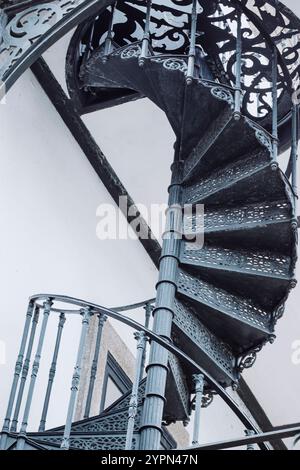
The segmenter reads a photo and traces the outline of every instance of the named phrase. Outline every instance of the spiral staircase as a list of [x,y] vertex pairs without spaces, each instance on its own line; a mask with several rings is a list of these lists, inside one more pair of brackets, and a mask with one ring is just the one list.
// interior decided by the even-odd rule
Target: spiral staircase
[[[200,406],[207,406],[214,394],[229,387],[237,388],[241,372],[254,364],[257,354],[266,343],[275,341],[275,325],[282,316],[290,290],[296,286],[295,269],[297,256],[296,167],[298,135],[298,106],[291,100],[300,64],[291,63],[287,49],[300,47],[290,37],[299,31],[300,21],[280,2],[260,0],[254,3],[246,1],[132,1],[113,3],[79,26],[72,38],[67,56],[66,74],[70,96],[81,114],[146,97],[164,112],[176,136],[175,152],[167,215],[167,224],[163,239],[156,299],[153,312],[153,332],[190,358],[190,364],[155,342],[152,342],[146,380],[138,381],[138,397],[130,448],[153,449],[161,447],[167,449],[176,446],[167,429],[168,424],[178,421],[187,422],[195,405],[192,395],[200,396]],[[95,449],[121,449],[125,447],[130,392],[98,416],[73,423],[69,432],[68,448]],[[66,426],[41,432],[27,433],[23,448],[52,449],[61,447]],[[19,437],[16,433],[7,433],[6,448],[18,448]],[[291,147],[290,170],[284,171],[280,155]],[[195,379],[195,364],[205,371]]]

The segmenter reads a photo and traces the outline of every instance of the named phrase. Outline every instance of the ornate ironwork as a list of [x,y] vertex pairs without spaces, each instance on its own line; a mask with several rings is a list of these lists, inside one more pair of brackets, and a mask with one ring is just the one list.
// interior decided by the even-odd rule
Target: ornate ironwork
[[181,270],[178,277],[178,288],[181,294],[194,299],[203,304],[220,311],[226,312],[230,315],[240,319],[263,329],[268,329],[269,327],[271,315],[266,311],[257,305],[253,304],[251,301],[234,295],[221,289],[211,285]]
[[[182,219],[182,203],[213,202],[208,218],[212,227],[227,225],[229,231],[232,219],[243,225],[271,220],[286,220],[295,215],[295,196],[278,168],[277,162],[279,118],[285,117],[289,111],[291,93],[299,84],[298,32],[300,24],[286,8],[276,1],[250,0],[201,0],[201,7],[193,0],[158,2],[132,0],[118,3],[115,8],[106,8],[111,1],[99,2],[99,16],[85,24],[77,43],[80,47],[79,59],[73,65],[79,68],[91,56],[89,71],[100,61],[108,70],[111,59],[113,72],[120,63],[125,86],[157,101],[166,112],[178,137],[175,152],[167,215],[167,229],[164,237],[156,299],[153,331],[117,313],[87,302],[54,295],[55,301],[66,301],[76,306],[83,317],[81,336],[73,376],[66,424],[60,436],[43,435],[61,448],[106,448],[126,442],[126,448],[158,449],[161,444],[161,429],[164,412],[169,364],[174,380],[176,397],[188,415],[191,377],[186,381],[179,361],[184,360],[188,371],[196,372],[196,425],[199,421],[200,409],[211,402],[213,390],[217,391],[235,411],[247,429],[249,421],[223,388],[231,384],[236,387],[239,373],[253,365],[257,354],[266,342],[274,340],[273,327],[282,313],[282,306],[295,282],[292,278],[295,261],[295,236],[285,231],[284,253],[279,254],[273,247],[261,251],[221,248],[211,244],[200,250],[187,251],[182,248],[184,242],[176,236],[176,222],[170,208],[177,204]],[[139,341],[135,381],[132,392],[115,403],[106,414],[73,426],[85,431],[85,435],[77,435],[71,430],[90,315],[108,315],[136,329]],[[83,4],[92,2],[55,0],[28,8],[11,16],[3,30],[3,14],[0,50],[0,76],[4,78],[21,63],[36,42],[41,41],[68,17]],[[271,311],[253,295],[246,296],[240,287],[233,287],[232,277],[225,275],[221,283],[216,274],[216,267],[234,274],[263,275],[270,279],[268,295],[280,296],[280,303]],[[23,449],[26,442],[27,422],[38,372],[48,317],[52,309],[52,297],[37,296],[33,302],[44,301],[44,316],[36,355],[34,360],[21,429],[17,439],[17,449]],[[19,378],[22,370],[21,387],[26,378],[31,349],[27,349],[24,365],[23,361],[29,326],[27,321],[15,372],[15,376],[3,431],[5,445]],[[152,339],[146,388],[139,397],[139,385],[145,354],[145,335]],[[217,150],[214,163],[209,163],[203,175],[197,174],[200,162],[206,151],[215,143]],[[220,137],[232,116],[238,120],[242,112],[246,117],[228,127],[227,144],[233,151],[224,156],[221,149],[224,142]],[[205,98],[208,111],[205,122],[189,109],[198,95],[195,106]],[[229,142],[237,128],[244,132],[245,144],[232,149]],[[298,124],[293,109],[293,188],[295,192],[296,129]],[[179,349],[171,344],[171,332],[178,331],[186,341]],[[194,350],[208,360],[209,373],[194,360]],[[163,74],[156,87],[155,78],[144,75],[152,68],[158,74]],[[190,95],[184,87],[185,79],[173,71],[184,73],[194,95]],[[193,265],[194,275],[180,269],[180,263]],[[130,67],[147,63],[147,67],[136,69],[134,79]],[[184,297],[189,307],[185,309],[176,299]],[[49,384],[54,380],[55,365],[50,369]],[[167,79],[173,77],[177,81],[173,91]],[[191,215],[192,230],[197,230],[197,220]],[[175,409],[171,419],[179,421],[179,411]],[[279,294],[275,293],[275,280],[280,282]],[[198,308],[206,327],[197,319]],[[93,384],[96,371],[93,363],[91,378]],[[190,186],[183,177],[192,175]],[[204,275],[201,269],[202,265],[210,268]],[[40,426],[44,430],[45,416],[44,412]],[[199,137],[204,131],[207,135],[199,143]],[[185,169],[183,159],[187,156],[188,162]],[[271,191],[265,183],[270,178]],[[32,315],[32,301],[27,315]],[[82,70],[79,79],[84,80],[85,75]],[[198,432],[193,441],[198,443]],[[272,128],[272,137],[266,130]],[[92,436],[94,431],[103,435]],[[140,427],[140,440],[136,434]],[[274,196],[277,200],[274,211]],[[203,393],[205,379],[207,387]]]
[[[213,360],[215,364],[222,368],[229,376],[233,375],[234,356],[225,343],[216,338],[197,318],[193,311],[184,306],[182,302],[175,300],[174,320],[174,324],[178,326],[184,334],[185,334],[190,338],[199,349],[201,349]],[[207,295],[204,292],[204,297]]]
[[250,350],[248,351],[240,358],[238,367],[239,371],[239,372],[243,372],[245,369],[249,369],[250,368],[255,364],[257,357],[257,353],[261,351],[263,344],[254,347]]
[[169,58],[159,57],[155,57],[157,58],[150,57],[150,61],[152,62],[161,63],[165,69],[169,70],[170,71],[180,71],[186,73],[187,71],[187,64],[185,60],[174,57]]

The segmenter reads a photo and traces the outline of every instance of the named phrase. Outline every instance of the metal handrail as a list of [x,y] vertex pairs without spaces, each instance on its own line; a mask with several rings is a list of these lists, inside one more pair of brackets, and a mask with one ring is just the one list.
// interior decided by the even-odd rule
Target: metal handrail
[[[177,347],[169,343],[162,337],[156,334],[141,324],[130,318],[129,318],[114,310],[104,307],[92,302],[87,302],[83,300],[68,296],[53,294],[38,294],[30,297],[30,301],[47,300],[69,303],[80,307],[77,313],[81,313],[83,308],[89,308],[94,314],[98,313],[114,319],[123,323],[137,331],[144,332],[149,339],[157,343],[186,363],[195,370],[195,373],[204,375],[207,382],[220,396],[223,400],[235,414],[239,419],[245,428],[252,430],[257,434],[260,432],[254,423],[226,391],[206,370]],[[62,312],[62,310],[51,307],[50,311]],[[263,443],[262,445],[263,448],[267,449]],[[74,314],[74,309],[70,311]],[[144,302],[139,303],[143,304]]]
[[[298,423],[296,424],[290,424],[279,428],[275,428],[271,431],[267,432],[235,439],[231,439],[226,441],[222,441],[214,443],[205,444],[200,446],[195,447],[190,447],[184,450],[202,451],[203,450],[218,450],[229,449],[235,447],[245,446],[251,444],[256,444],[268,441],[279,439],[283,439],[292,437],[296,436],[300,434],[300,424]],[[296,438],[295,445],[298,441]]]

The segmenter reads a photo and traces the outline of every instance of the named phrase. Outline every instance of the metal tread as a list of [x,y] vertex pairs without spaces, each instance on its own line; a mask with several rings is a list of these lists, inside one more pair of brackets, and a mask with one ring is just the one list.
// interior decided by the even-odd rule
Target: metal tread
[[288,281],[292,279],[290,271],[291,265],[291,258],[287,256],[268,252],[244,250],[238,249],[234,250],[222,247],[206,246],[196,249],[194,243],[183,242],[180,257],[180,263],[196,266],[202,266],[211,269],[234,272],[241,274],[249,274],[268,278],[270,277]]
[[174,56],[158,56],[154,57],[149,57],[147,60],[145,70],[146,74],[157,94],[172,128],[178,137],[181,133],[183,117],[185,88],[185,81],[186,59]]
[[183,226],[184,234],[188,236],[197,234],[205,229],[206,234],[222,231],[232,231],[242,229],[250,229],[265,226],[290,222],[293,220],[292,207],[289,202],[284,200],[280,201],[276,201],[247,204],[235,207],[212,207],[206,206],[203,216],[195,214],[184,214]]
[[[181,142],[181,159],[187,161],[193,151],[198,145],[201,139],[208,135],[210,127],[224,112],[232,110],[233,97],[231,90],[213,82],[202,80],[194,80],[191,84],[185,87],[183,119],[180,138]],[[205,113],[198,112],[199,108],[205,109]]]
[[[70,436],[70,450],[119,450],[124,449],[126,440],[126,432],[123,431],[119,432],[115,431],[113,432],[101,432],[101,435],[97,432],[93,433],[80,433],[82,432],[74,433],[72,432]],[[56,448],[60,448],[60,447],[63,436],[62,434],[53,435],[55,434],[42,434],[28,433],[28,441],[38,445]],[[138,431],[133,434],[133,448],[137,448],[137,444],[139,437]]]
[[236,378],[235,368],[236,362],[236,358],[227,344],[218,338],[202,324],[192,308],[181,301],[175,298],[174,306],[173,333],[180,348],[197,362],[201,363],[205,369],[209,371],[219,383],[230,385]]
[[164,420],[169,422],[182,421],[184,422],[188,420],[191,413],[190,398],[190,391],[188,387],[185,373],[181,364],[177,357],[172,354],[169,354],[169,360],[168,364],[169,370],[167,381],[165,394],[166,402],[164,409]]
[[[118,413],[127,410],[127,414],[129,406],[131,395],[131,390],[129,390],[98,415],[87,418],[72,423],[72,431],[78,429],[79,429],[87,424],[91,424],[95,422],[100,422],[104,420],[108,417],[113,416]],[[142,404],[145,392],[146,381],[144,378],[140,383],[138,391],[138,406],[141,406]],[[52,428],[45,431],[46,432],[61,432],[64,428],[64,426],[60,426],[58,427]]]
[[186,182],[194,175],[197,170],[198,166],[200,162],[204,156],[213,145],[217,138],[219,137],[230,122],[232,118],[232,110],[227,107],[223,111],[210,125],[208,129],[197,145],[186,159],[184,164],[183,177],[183,181]]
[[109,56],[108,60],[112,62],[112,66],[117,73],[121,73],[126,79],[133,89],[142,93],[152,101],[160,108],[164,110],[163,104],[160,98],[157,88],[153,86],[153,85],[147,74],[146,63],[144,67],[140,66],[138,60],[142,50],[140,41],[115,51]]
[[[232,186],[241,181],[244,181],[262,171],[262,170],[269,169],[270,173],[277,173],[272,171],[270,167],[270,162],[269,151],[262,149],[258,149],[249,156],[238,160],[222,167],[216,170],[210,175],[192,185],[185,187],[184,192],[183,200],[185,204],[194,204],[203,202],[213,195],[221,192],[227,188]],[[247,195],[240,194],[241,199],[246,199]]]
[[177,282],[177,296],[192,302],[195,308],[194,310],[203,324],[218,337],[224,340],[233,350],[238,352],[250,349],[253,345],[270,337],[273,331],[272,322],[272,313],[263,308],[248,298],[239,296],[214,285],[199,278],[179,268]]
[[105,80],[109,81],[107,86],[114,86],[117,88],[127,88],[136,91],[152,100],[157,106],[161,107],[161,104],[154,91],[152,86],[142,68],[138,63],[138,56],[141,51],[140,41],[129,46],[124,46],[113,51],[108,55],[104,64],[103,59],[103,49],[95,50],[82,68],[83,78],[86,86],[98,87],[105,86]]

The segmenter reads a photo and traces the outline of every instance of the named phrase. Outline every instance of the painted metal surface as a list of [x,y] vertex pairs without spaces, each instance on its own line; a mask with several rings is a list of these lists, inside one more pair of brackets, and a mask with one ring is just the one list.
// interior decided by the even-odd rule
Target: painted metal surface
[[[43,51],[76,23],[97,12],[98,16],[79,29],[68,53],[68,66],[76,74],[76,84],[72,83],[70,94],[75,101],[81,93],[82,107],[91,90],[115,89],[108,102],[125,100],[128,93],[148,97],[164,111],[176,135],[175,154],[161,257],[152,331],[112,311],[84,301],[60,296],[49,296],[45,299],[43,320],[21,427],[17,437],[16,448],[21,451],[28,443],[27,426],[48,319],[53,301],[63,300],[83,309],[83,323],[74,372],[66,423],[60,437],[47,434],[47,443],[63,448],[107,448],[107,439],[114,437],[116,447],[158,450],[165,435],[162,426],[164,413],[174,396],[180,405],[167,422],[187,419],[190,412],[187,404],[194,387],[192,376],[196,381],[194,445],[199,443],[200,409],[210,402],[214,393],[218,393],[235,412],[250,433],[258,431],[225,391],[227,385],[236,389],[241,372],[255,364],[256,355],[268,341],[274,342],[274,326],[283,313],[285,301],[295,284],[294,274],[296,259],[296,173],[298,130],[298,111],[293,101],[293,93],[298,85],[298,41],[289,41],[299,29],[299,21],[278,2],[261,1],[259,8],[249,1],[225,0],[218,2],[183,0],[180,5],[174,1],[158,3],[129,1],[107,8],[112,2],[75,0],[70,7],[58,0],[45,4],[35,5],[2,19],[0,54],[2,79],[8,88],[22,71]],[[94,314],[107,315],[135,328],[139,335],[136,375],[131,396],[127,432],[114,430],[114,435],[103,427],[99,437],[91,434],[71,436],[72,424],[89,319]],[[194,212],[199,204],[205,203],[211,213],[217,213],[222,226],[223,217],[230,221],[237,217],[237,207],[258,208],[276,204],[277,209],[288,208],[287,224],[283,233],[283,252],[272,246],[275,218],[265,228],[264,243],[270,243],[264,252],[254,244],[247,253],[242,245],[246,228],[242,223],[234,239],[235,251],[224,242],[208,240],[208,245],[198,247],[182,239],[183,208],[188,203]],[[28,320],[25,327],[2,436],[2,447],[5,447],[29,330]],[[145,335],[152,340],[143,406],[138,408],[138,390],[145,357]],[[35,331],[34,324],[30,335],[12,427],[16,427]],[[278,153],[291,143],[291,183],[278,167]],[[49,378],[40,428],[43,435],[52,385],[54,367]],[[95,372],[93,367],[86,406],[86,417],[89,413]],[[60,340],[59,332],[52,362],[56,363]],[[192,230],[196,235],[201,230],[191,215]],[[288,138],[284,132],[292,118],[292,131]],[[96,362],[101,338],[100,328],[95,351]],[[257,283],[263,276],[265,288],[257,291]],[[30,305],[43,299],[44,295],[31,298]],[[243,209],[244,223],[252,210]],[[253,225],[254,238],[244,237],[253,242],[258,226]],[[168,387],[168,377],[173,377],[173,387]],[[295,59],[292,64],[287,56],[293,52]],[[36,443],[42,442],[43,436],[35,435]],[[172,339],[180,343],[180,348],[171,345]],[[182,371],[181,363],[186,364],[186,377]],[[229,223],[226,232],[235,232]],[[240,142],[235,138],[237,130],[241,137]],[[114,420],[121,419],[113,410]],[[139,412],[139,429],[135,424]],[[105,106],[106,96],[100,105]],[[184,298],[185,306],[179,304]],[[251,439],[245,441],[250,447]]]

